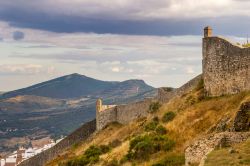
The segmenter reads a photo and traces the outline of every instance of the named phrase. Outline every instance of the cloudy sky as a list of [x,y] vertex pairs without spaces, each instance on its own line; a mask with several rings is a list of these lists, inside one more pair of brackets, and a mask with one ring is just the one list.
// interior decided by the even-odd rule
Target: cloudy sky
[[0,91],[10,91],[71,73],[78,73],[102,80],[113,80],[142,79],[154,87],[167,86],[178,87],[201,72],[201,42],[203,27],[207,25],[212,26],[216,35],[224,35],[232,40],[244,42],[250,31],[250,2],[246,0],[101,0],[7,0],[0,0]]

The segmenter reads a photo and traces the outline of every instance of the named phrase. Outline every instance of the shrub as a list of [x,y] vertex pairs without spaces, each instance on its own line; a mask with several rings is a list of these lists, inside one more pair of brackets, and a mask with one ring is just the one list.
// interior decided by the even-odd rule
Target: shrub
[[157,134],[163,135],[167,133],[167,131],[165,127],[161,125],[158,126],[158,128],[157,126],[155,130]]
[[159,122],[159,120],[158,116],[154,116],[152,120],[152,121]]
[[193,96],[191,95],[187,97],[185,102],[188,104],[192,105],[195,104],[196,100],[197,99]]
[[158,102],[154,102],[150,104],[149,109],[149,113],[153,113],[158,111],[161,106],[162,105]]
[[241,45],[243,46],[241,47],[250,47],[250,43],[245,43]]
[[120,140],[116,139],[115,139],[111,142],[109,142],[109,146],[112,148],[114,148],[120,146],[122,142]]
[[156,163],[151,166],[181,166],[185,164],[185,158],[183,154],[170,154],[168,155],[163,159],[157,163]]
[[170,112],[165,113],[162,118],[162,121],[166,123],[166,122],[170,122],[171,121],[175,118],[176,114],[174,112],[170,111]]
[[102,154],[101,149],[97,146],[93,145],[91,146],[86,150],[84,154],[87,158],[95,156],[98,156]]
[[163,87],[163,90],[167,92],[172,92],[174,89],[175,88],[169,87]]
[[112,148],[108,145],[100,145],[100,149],[102,154],[104,154],[110,151],[111,149]]
[[152,134],[148,134],[144,135],[141,135],[136,137],[130,141],[130,145],[129,150],[126,156],[127,159],[131,161],[131,160],[136,159],[148,159],[150,155],[158,152],[162,150],[165,151],[171,151],[174,146],[175,142],[167,137],[162,135]]
[[85,165],[97,163],[99,160],[99,156],[102,154],[109,152],[111,148],[107,145],[99,145],[101,146],[92,145],[86,150],[82,156],[72,159],[64,163],[62,163],[59,165],[66,166],[85,166]]
[[83,155],[84,156],[79,157],[75,159],[72,159],[68,161],[65,163],[60,164],[60,166],[84,166],[89,164],[90,162],[90,160]]
[[107,165],[108,166],[119,166],[119,163],[117,159],[114,159],[110,161]]
[[156,121],[153,121],[149,122],[149,123],[145,125],[144,130],[147,131],[154,131],[158,125],[158,122]]
[[128,160],[128,156],[127,158],[128,155],[127,153],[127,155],[123,156],[119,162],[121,164],[123,164],[127,162]]
[[175,143],[176,142],[168,138],[166,138],[165,137],[164,142],[162,146],[162,150],[167,151],[173,150],[171,149],[174,147]]

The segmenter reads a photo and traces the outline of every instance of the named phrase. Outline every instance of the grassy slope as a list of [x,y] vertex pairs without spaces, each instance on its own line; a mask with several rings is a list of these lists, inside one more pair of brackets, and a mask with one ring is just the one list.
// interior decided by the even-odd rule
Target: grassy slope
[[[123,142],[121,145],[113,149],[107,154],[102,155],[99,163],[94,165],[106,165],[107,161],[114,159],[120,160],[127,153],[129,146],[129,140],[135,136],[144,132],[144,126],[152,117],[157,116],[161,119],[164,114],[169,111],[174,111],[177,115],[172,122],[166,123],[161,122],[169,132],[167,134],[170,138],[176,141],[176,146],[172,152],[160,152],[151,156],[150,160],[146,161],[136,161],[137,165],[151,165],[156,162],[163,159],[171,153],[183,154],[185,148],[194,138],[202,136],[207,133],[213,132],[213,128],[220,122],[220,120],[228,116],[232,119],[239,108],[240,104],[244,101],[250,99],[250,93],[245,93],[245,92],[235,95],[231,95],[222,97],[205,99],[203,97],[203,89],[198,90],[194,90],[191,92],[180,97],[173,99],[168,103],[163,105],[158,112],[151,115],[146,119],[142,119],[127,125],[111,125],[94,136],[87,141],[79,145],[74,146],[60,157],[50,163],[49,166],[56,165],[60,162],[70,159],[83,154],[87,147],[94,144],[96,145],[107,144],[117,139]],[[131,165],[128,162],[127,165]]]
[[[247,141],[233,146],[232,148],[227,148],[219,149],[215,150],[209,154],[207,159],[205,163],[205,166],[212,166],[216,165],[223,166],[249,166],[250,164],[250,139],[247,140]],[[230,153],[230,149],[232,149],[236,152]]]

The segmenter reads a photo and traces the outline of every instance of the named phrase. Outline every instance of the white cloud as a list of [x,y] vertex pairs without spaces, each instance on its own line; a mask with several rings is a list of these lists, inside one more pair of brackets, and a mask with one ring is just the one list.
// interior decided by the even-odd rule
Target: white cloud
[[46,67],[38,64],[2,64],[4,65],[0,65],[0,75],[27,75],[34,74],[47,73],[49,74],[54,73],[55,69],[53,66]]
[[186,69],[186,73],[189,74],[194,74],[195,72],[193,68],[194,67],[188,66]]
[[120,72],[121,69],[118,67],[113,67],[110,69],[114,72]]

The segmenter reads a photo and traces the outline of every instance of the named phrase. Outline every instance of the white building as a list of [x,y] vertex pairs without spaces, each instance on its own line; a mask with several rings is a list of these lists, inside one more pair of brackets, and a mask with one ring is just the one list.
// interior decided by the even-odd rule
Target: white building
[[5,160],[3,159],[1,159],[0,164],[0,166],[5,166]]

